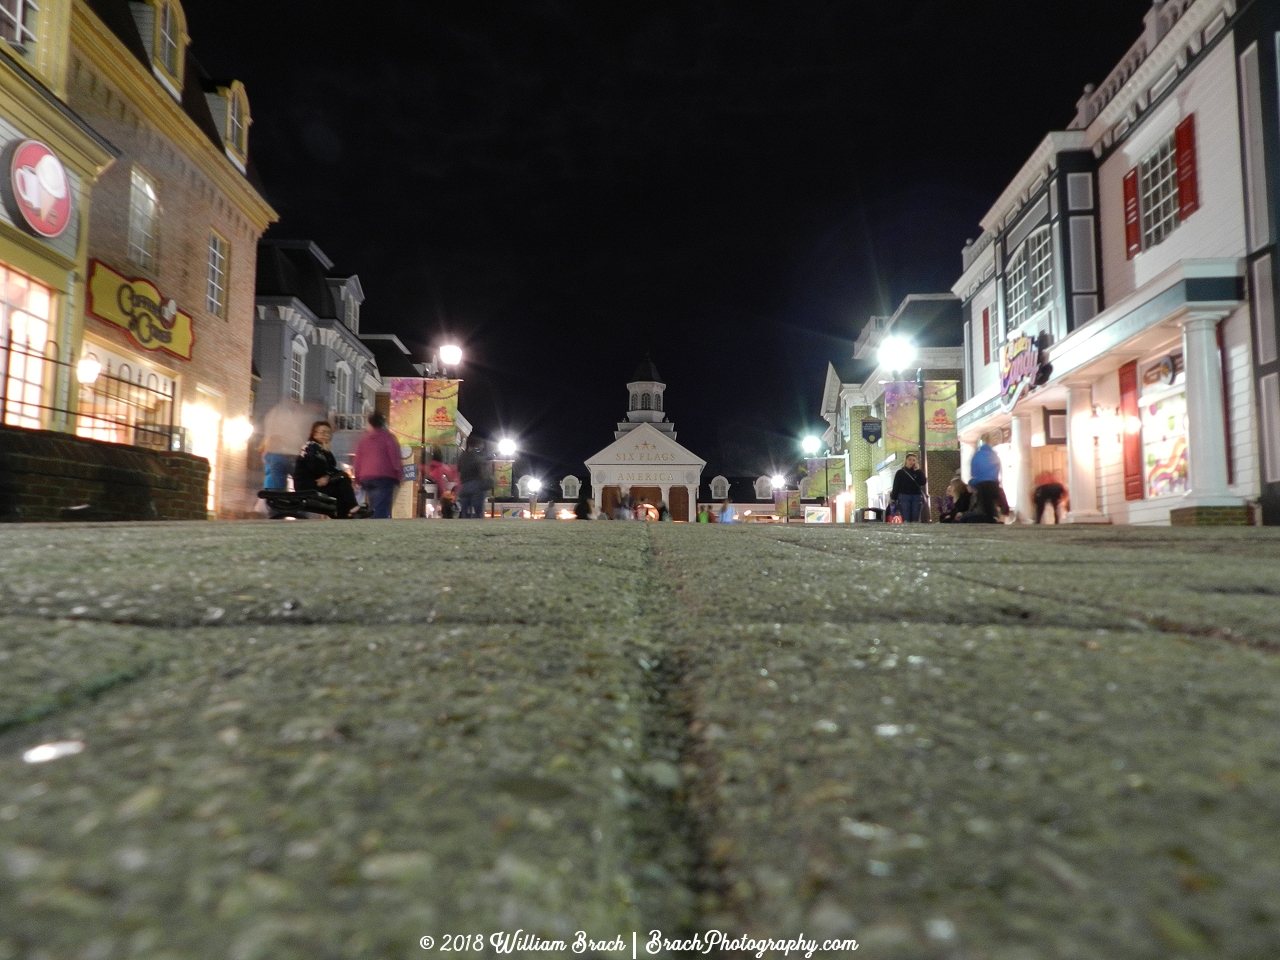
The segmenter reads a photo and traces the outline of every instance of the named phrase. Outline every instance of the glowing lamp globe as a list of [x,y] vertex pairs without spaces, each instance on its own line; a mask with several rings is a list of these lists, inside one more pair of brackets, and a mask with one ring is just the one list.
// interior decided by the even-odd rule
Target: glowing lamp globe
[[806,436],[802,441],[802,449],[807,454],[816,454],[820,448],[821,442],[819,438],[814,436]]
[[531,492],[536,493],[541,489],[541,482],[539,479],[535,478],[530,480],[529,485],[528,485]]
[[883,341],[879,348],[878,355],[878,362],[883,368],[893,371],[899,371],[908,369],[915,363],[917,354],[914,344],[908,339],[897,336],[890,336]]
[[439,356],[441,363],[447,366],[455,366],[461,362],[462,358],[462,351],[460,347],[456,345],[449,344],[439,348]]
[[499,441],[498,446],[498,451],[501,456],[506,457],[514,456],[517,448],[515,442],[507,437]]
[[786,481],[785,477],[781,475],[775,475],[770,478],[771,485],[774,490],[779,490],[785,487]]

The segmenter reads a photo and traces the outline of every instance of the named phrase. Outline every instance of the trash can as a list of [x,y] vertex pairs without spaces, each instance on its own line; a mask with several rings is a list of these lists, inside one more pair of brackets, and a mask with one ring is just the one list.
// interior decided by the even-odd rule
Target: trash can
[[855,512],[856,522],[884,522],[885,518],[885,512],[882,508],[874,507],[858,508]]

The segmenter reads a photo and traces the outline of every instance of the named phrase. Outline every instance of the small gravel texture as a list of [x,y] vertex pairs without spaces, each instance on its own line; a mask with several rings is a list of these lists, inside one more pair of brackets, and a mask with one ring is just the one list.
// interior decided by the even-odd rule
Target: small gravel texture
[[[659,929],[671,937],[714,928],[757,937],[857,938],[861,956],[930,960],[1272,959],[1280,952],[1280,537],[1269,530],[743,526],[593,523],[314,522],[0,527],[0,960],[244,960],[424,956],[420,936],[523,930],[548,938],[609,937]],[[23,761],[25,750],[66,741],[84,749],[41,764]]]

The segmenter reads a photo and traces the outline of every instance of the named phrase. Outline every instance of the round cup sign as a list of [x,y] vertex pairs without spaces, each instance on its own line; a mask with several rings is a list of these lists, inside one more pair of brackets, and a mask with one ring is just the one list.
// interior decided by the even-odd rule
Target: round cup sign
[[19,144],[13,155],[10,178],[15,206],[31,229],[41,236],[53,238],[62,234],[70,221],[72,201],[69,179],[62,163],[47,146],[37,141],[28,140]]

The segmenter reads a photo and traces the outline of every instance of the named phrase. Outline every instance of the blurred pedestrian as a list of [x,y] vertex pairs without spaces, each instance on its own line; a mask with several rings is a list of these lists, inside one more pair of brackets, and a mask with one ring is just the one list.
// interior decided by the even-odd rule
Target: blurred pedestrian
[[895,474],[890,495],[890,500],[897,503],[904,523],[920,522],[927,479],[925,473],[920,469],[918,456],[914,453],[908,453],[905,457],[903,466]]
[[574,508],[575,518],[582,520],[589,520],[594,518],[595,514],[595,509],[593,501],[584,494],[581,495]]
[[285,490],[296,460],[297,452],[306,442],[310,421],[315,420],[317,411],[313,411],[293,401],[284,401],[272,408],[264,417],[262,429],[262,438],[259,449],[264,469],[264,489]]
[[711,523],[709,508],[704,504],[699,507],[696,517],[696,523]]
[[665,501],[660,500],[657,506],[658,516],[658,520],[661,522],[668,522],[672,520],[672,517],[669,509]]
[[365,493],[374,519],[390,519],[392,511],[392,506],[403,475],[403,469],[399,443],[387,427],[387,420],[383,414],[374,411],[367,419],[368,428],[356,448],[354,469],[356,481]]
[[543,518],[549,520],[557,519],[558,507],[557,502],[553,500],[549,500],[545,508]]
[[630,494],[622,494],[619,499],[614,511],[614,520],[634,520],[634,505]]
[[482,440],[474,439],[458,456],[458,476],[460,483],[460,494],[461,518],[483,519],[484,515],[484,505],[487,494],[492,487],[492,478],[487,473],[488,462],[483,458],[484,444]]
[[993,447],[982,440],[975,452],[970,464],[970,484],[973,490],[974,509],[998,521],[1008,512],[1008,505],[1001,486],[1001,475],[1002,467],[1000,459]]
[[972,508],[972,495],[967,484],[957,476],[952,481],[948,489],[948,498],[951,502],[945,505],[939,517],[939,521],[945,523],[957,522],[959,517]]
[[728,499],[725,499],[719,508],[717,522],[724,524],[731,524],[735,522],[735,512],[734,508]]
[[1065,511],[1069,505],[1069,500],[1065,486],[1051,475],[1046,481],[1038,483],[1033,492],[1033,500],[1036,513],[1035,520],[1037,524],[1042,523],[1046,507],[1052,504],[1054,515],[1054,524],[1062,524]]

